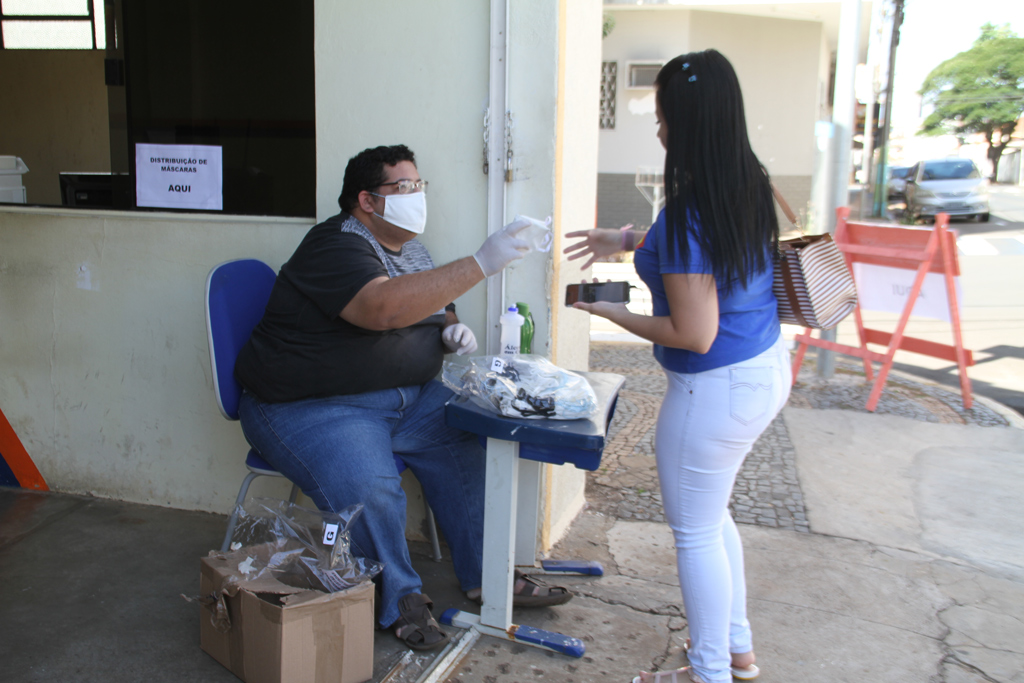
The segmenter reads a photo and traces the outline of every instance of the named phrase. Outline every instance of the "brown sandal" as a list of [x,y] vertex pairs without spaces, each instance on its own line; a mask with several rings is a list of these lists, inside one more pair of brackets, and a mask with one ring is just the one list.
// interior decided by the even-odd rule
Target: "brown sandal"
[[[574,594],[564,587],[548,585],[515,569],[512,602],[513,607],[536,607],[560,605],[566,603],[572,599]],[[478,604],[483,604],[482,594],[478,594],[468,598]]]
[[548,585],[539,581],[516,570],[514,575],[515,583],[513,589],[513,607],[535,607],[560,605],[568,602],[573,598],[573,594],[565,587]]
[[411,593],[401,598],[397,604],[401,615],[393,624],[395,635],[409,647],[415,650],[426,650],[438,648],[450,642],[450,636],[441,629],[431,612],[433,604],[429,597],[424,594]]

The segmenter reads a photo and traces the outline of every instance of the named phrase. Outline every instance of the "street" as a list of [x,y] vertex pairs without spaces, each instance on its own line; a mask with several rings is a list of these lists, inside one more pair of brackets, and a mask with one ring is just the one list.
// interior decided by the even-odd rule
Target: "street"
[[[958,220],[951,223],[951,228],[957,231],[963,293],[961,320],[965,347],[974,352],[975,365],[968,370],[974,393],[994,399],[1024,414],[1024,187],[993,184],[991,191],[991,220],[986,223]],[[955,388],[959,386],[956,364],[908,352],[897,352],[893,368]],[[952,332],[949,324],[938,320],[912,318],[907,328],[907,334],[942,343],[952,343]],[[895,326],[897,315],[864,311],[866,326],[889,330]],[[854,320],[849,318],[838,326],[838,340],[843,343],[857,344]]]
[[[991,191],[991,220],[986,223],[958,220],[950,225],[957,232],[963,294],[961,320],[964,346],[974,352],[975,365],[968,370],[974,393],[996,400],[1024,415],[1024,187],[993,184]],[[893,368],[958,389],[959,381],[955,364],[908,352],[897,352]],[[632,290],[631,311],[650,314],[649,293],[636,275],[632,263],[596,263],[592,274],[602,280],[628,280],[640,289]],[[947,344],[952,344],[952,330],[948,322],[912,317],[906,331],[909,335]],[[594,317],[591,322],[591,341],[643,341],[603,319]],[[864,311],[865,325],[891,331],[899,317],[895,314]],[[852,316],[838,326],[838,342],[857,345],[856,329]],[[784,334],[791,337],[798,329],[784,326]]]

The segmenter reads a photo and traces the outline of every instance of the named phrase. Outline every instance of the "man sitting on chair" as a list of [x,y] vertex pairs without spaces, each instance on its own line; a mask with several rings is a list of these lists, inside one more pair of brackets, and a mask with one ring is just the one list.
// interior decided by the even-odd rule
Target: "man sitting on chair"
[[[420,179],[412,152],[403,145],[367,149],[349,160],[339,201],[341,213],[312,228],[279,273],[263,317],[237,359],[235,374],[245,390],[239,404],[240,421],[247,440],[261,455],[325,511],[337,511],[359,502],[365,506],[352,531],[353,545],[365,556],[383,562],[379,621],[413,649],[437,648],[449,640],[430,613],[432,605],[412,564],[405,539],[406,502],[392,454],[398,454],[416,476],[450,548],[457,579],[471,599],[480,597],[485,463],[483,449],[474,435],[445,426],[444,404],[453,394],[435,378],[445,352],[472,353],[478,348],[473,332],[456,318],[453,300],[526,253],[527,244],[515,236],[528,224],[516,221],[490,236],[475,254],[437,268],[416,236],[425,230],[427,182]],[[562,587],[546,586],[517,574],[514,605],[552,605],[567,602],[573,595]]]

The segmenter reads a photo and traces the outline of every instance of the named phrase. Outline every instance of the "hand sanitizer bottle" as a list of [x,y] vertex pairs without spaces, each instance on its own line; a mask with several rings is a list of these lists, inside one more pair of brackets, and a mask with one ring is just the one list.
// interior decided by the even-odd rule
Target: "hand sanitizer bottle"
[[516,307],[512,306],[498,319],[501,326],[500,341],[501,350],[500,355],[504,357],[515,357],[519,355],[521,342],[521,328],[524,322],[523,316],[519,315]]

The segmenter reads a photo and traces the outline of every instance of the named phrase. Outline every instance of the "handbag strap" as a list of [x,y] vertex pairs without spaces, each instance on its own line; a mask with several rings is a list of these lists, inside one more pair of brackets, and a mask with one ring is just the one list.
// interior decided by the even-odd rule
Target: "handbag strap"
[[799,225],[798,218],[773,182],[770,182],[772,192],[781,209],[791,223],[800,230],[801,226]]

